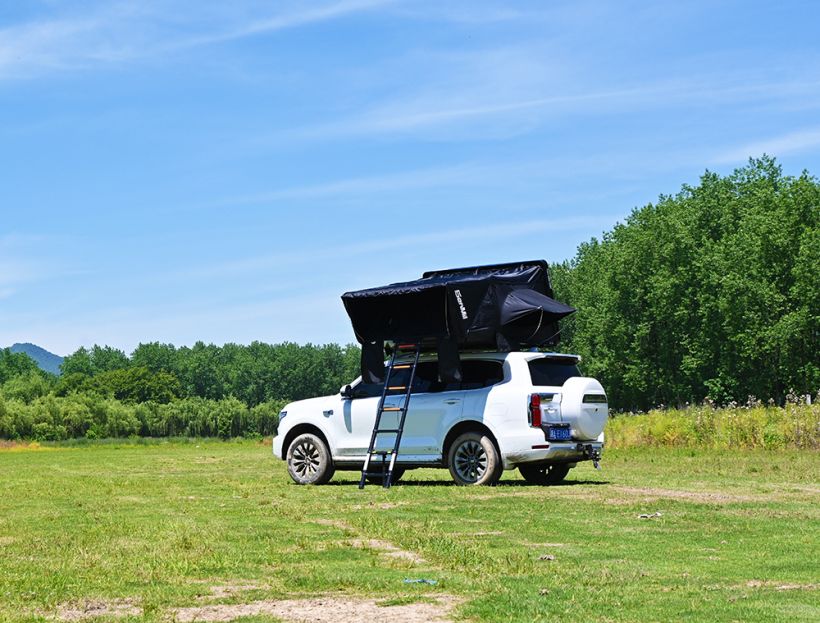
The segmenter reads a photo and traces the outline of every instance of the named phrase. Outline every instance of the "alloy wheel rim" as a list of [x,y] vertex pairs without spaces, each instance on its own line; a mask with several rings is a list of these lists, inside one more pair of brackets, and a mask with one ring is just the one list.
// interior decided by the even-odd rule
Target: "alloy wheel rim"
[[462,480],[466,482],[476,482],[482,478],[487,471],[488,459],[487,453],[481,444],[475,441],[470,440],[460,445],[457,449],[454,458],[454,463],[455,471]]
[[317,473],[321,464],[319,451],[315,444],[309,441],[304,441],[293,449],[291,464],[294,472],[301,477],[311,476]]

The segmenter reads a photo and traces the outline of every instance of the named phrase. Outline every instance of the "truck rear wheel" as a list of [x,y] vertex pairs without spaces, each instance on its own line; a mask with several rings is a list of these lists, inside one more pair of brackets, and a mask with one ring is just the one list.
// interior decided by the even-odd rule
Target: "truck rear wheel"
[[457,485],[491,485],[496,483],[500,477],[503,469],[500,456],[492,440],[485,434],[478,432],[468,432],[457,437],[450,447],[448,454],[448,466],[452,477]]
[[528,483],[538,485],[556,485],[563,481],[571,468],[566,464],[528,464],[523,464],[518,467],[519,471],[523,477]]

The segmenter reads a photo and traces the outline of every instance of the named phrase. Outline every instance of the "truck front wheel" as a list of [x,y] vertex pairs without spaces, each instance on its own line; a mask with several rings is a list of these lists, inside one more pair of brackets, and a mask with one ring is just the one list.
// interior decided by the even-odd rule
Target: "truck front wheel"
[[310,433],[306,433],[296,437],[290,445],[287,451],[286,459],[289,475],[298,484],[325,484],[331,479],[335,471],[329,449],[319,436]]

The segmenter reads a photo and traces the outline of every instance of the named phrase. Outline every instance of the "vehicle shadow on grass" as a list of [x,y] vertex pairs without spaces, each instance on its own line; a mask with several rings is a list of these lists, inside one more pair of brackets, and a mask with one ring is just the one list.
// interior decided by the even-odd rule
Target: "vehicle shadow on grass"
[[[556,484],[550,485],[540,485],[527,482],[523,480],[510,480],[508,481],[501,481],[491,486],[502,488],[512,487],[539,488],[546,486],[553,488],[571,487],[581,485],[589,485],[593,486],[610,485],[611,481],[597,480],[571,480]],[[393,487],[456,487],[457,485],[451,480],[401,480],[391,485]],[[330,481],[324,486],[359,486],[357,481],[344,480],[346,481]],[[367,482],[367,487],[381,487],[381,485]]]
[[[545,486],[552,488],[572,487],[578,485],[609,485],[610,481],[586,480],[580,480],[568,481],[552,485],[542,485],[530,483],[522,480],[511,480],[509,481],[501,481],[491,486],[501,488],[536,487],[541,488]],[[429,481],[413,480],[403,481],[403,480],[393,485],[407,487],[418,486],[422,487],[437,486],[444,486],[453,487],[457,486],[453,481]]]
[[603,480],[570,480],[555,484],[549,485],[542,485],[530,483],[523,480],[513,480],[509,481],[501,481],[494,486],[507,487],[539,487],[548,486],[551,488],[555,488],[570,487],[580,485],[592,485],[596,486],[603,485],[608,485],[612,482]]

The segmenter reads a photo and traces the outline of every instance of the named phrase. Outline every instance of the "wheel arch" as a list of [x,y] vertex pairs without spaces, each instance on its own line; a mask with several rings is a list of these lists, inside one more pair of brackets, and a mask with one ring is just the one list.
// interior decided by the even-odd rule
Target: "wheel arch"
[[308,423],[302,423],[294,426],[290,429],[286,435],[282,445],[282,454],[281,459],[286,460],[288,449],[295,438],[302,434],[309,433],[314,434],[320,438],[327,447],[332,460],[333,451],[326,435],[318,426]]
[[462,434],[469,432],[480,432],[487,435],[490,439],[501,457],[501,450],[496,436],[490,428],[485,424],[477,420],[462,420],[452,426],[445,437],[442,450],[442,457],[446,464],[450,448],[455,439]]

